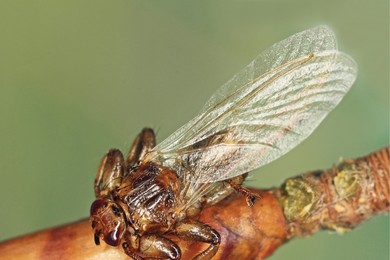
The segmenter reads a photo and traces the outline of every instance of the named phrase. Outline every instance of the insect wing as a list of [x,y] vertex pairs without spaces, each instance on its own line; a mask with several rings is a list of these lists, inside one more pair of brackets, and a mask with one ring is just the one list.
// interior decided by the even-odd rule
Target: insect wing
[[215,93],[196,117],[179,129],[157,146],[147,157],[173,169],[191,183],[211,183],[234,177],[257,168],[278,158],[293,148],[310,135],[324,118],[341,100],[348,91],[356,78],[357,67],[354,61],[347,55],[337,51],[336,38],[329,28],[321,26],[298,33],[272,46],[263,52]]

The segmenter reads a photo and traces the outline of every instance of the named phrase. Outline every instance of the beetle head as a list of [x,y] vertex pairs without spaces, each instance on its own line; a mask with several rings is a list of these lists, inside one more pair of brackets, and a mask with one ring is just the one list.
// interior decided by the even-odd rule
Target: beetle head
[[106,198],[102,199],[98,199],[93,202],[90,209],[90,219],[94,233],[95,244],[98,245],[100,244],[100,238],[104,240],[108,244],[112,246],[118,246],[123,236],[126,227],[123,209],[119,205],[112,201]]

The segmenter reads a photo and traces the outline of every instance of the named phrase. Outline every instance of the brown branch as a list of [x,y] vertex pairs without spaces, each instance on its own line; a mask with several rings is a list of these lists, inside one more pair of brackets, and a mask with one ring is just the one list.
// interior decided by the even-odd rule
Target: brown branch
[[[215,206],[209,207],[202,211],[200,219],[213,227],[221,234],[222,242],[219,250],[214,259],[257,259],[264,258],[270,255],[283,243],[294,237],[310,235],[321,229],[331,229],[341,233],[353,228],[377,214],[388,212],[390,208],[390,193],[389,182],[390,178],[389,163],[390,151],[388,147],[362,158],[344,161],[338,166],[329,170],[312,172],[289,179],[279,188],[268,190],[253,190],[260,194],[262,199],[257,201],[253,208],[248,208],[243,197],[235,195]],[[0,255],[6,259],[52,259],[56,258],[83,259],[129,259],[126,255],[119,250],[105,245],[95,246],[90,225],[87,219],[79,222],[50,229],[4,242],[0,244]],[[185,260],[189,259],[208,245],[179,240],[175,237],[169,237],[180,245]]]
[[388,212],[390,208],[390,184],[389,161],[389,147],[375,152],[365,157],[352,160],[345,160],[336,167],[328,170],[322,171],[312,172],[296,177],[287,180],[281,189],[274,190],[274,194],[278,197],[282,205],[286,219],[289,224],[288,232],[290,237],[296,237],[310,235],[321,229],[329,229],[341,233],[351,230],[362,222],[377,214]]

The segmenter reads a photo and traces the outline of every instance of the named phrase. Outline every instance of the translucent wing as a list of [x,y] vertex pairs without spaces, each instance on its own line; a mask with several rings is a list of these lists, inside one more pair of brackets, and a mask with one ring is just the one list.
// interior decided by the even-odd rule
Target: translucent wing
[[255,169],[278,158],[297,145],[309,135],[338,103],[350,88],[356,77],[357,67],[354,61],[347,55],[337,51],[335,36],[329,28],[321,26],[298,33],[274,45],[263,52],[215,93],[196,117],[183,126],[152,150],[146,158],[160,163],[175,170],[184,179],[193,185],[221,181]]

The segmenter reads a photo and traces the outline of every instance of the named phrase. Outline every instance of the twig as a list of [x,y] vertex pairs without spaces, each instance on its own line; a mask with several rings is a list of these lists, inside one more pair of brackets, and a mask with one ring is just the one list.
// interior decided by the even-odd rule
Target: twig
[[[386,147],[365,157],[352,160],[346,160],[336,167],[328,170],[312,172],[289,179],[279,188],[268,190],[255,190],[262,198],[256,202],[252,208],[248,208],[244,198],[236,194],[215,206],[204,209],[201,213],[200,220],[207,223],[220,233],[222,240],[219,251],[214,259],[258,259],[265,258],[270,255],[281,245],[293,237],[306,236],[310,235],[321,229],[331,229],[341,233],[350,230],[373,216],[390,211],[390,175],[389,166],[390,148]],[[82,221],[46,230],[7,241],[0,244],[0,259],[129,259],[126,255],[119,250],[105,245],[95,246],[89,220]],[[180,240],[170,235],[172,240],[178,243],[182,250],[183,259],[189,259],[201,251],[207,245]]]

